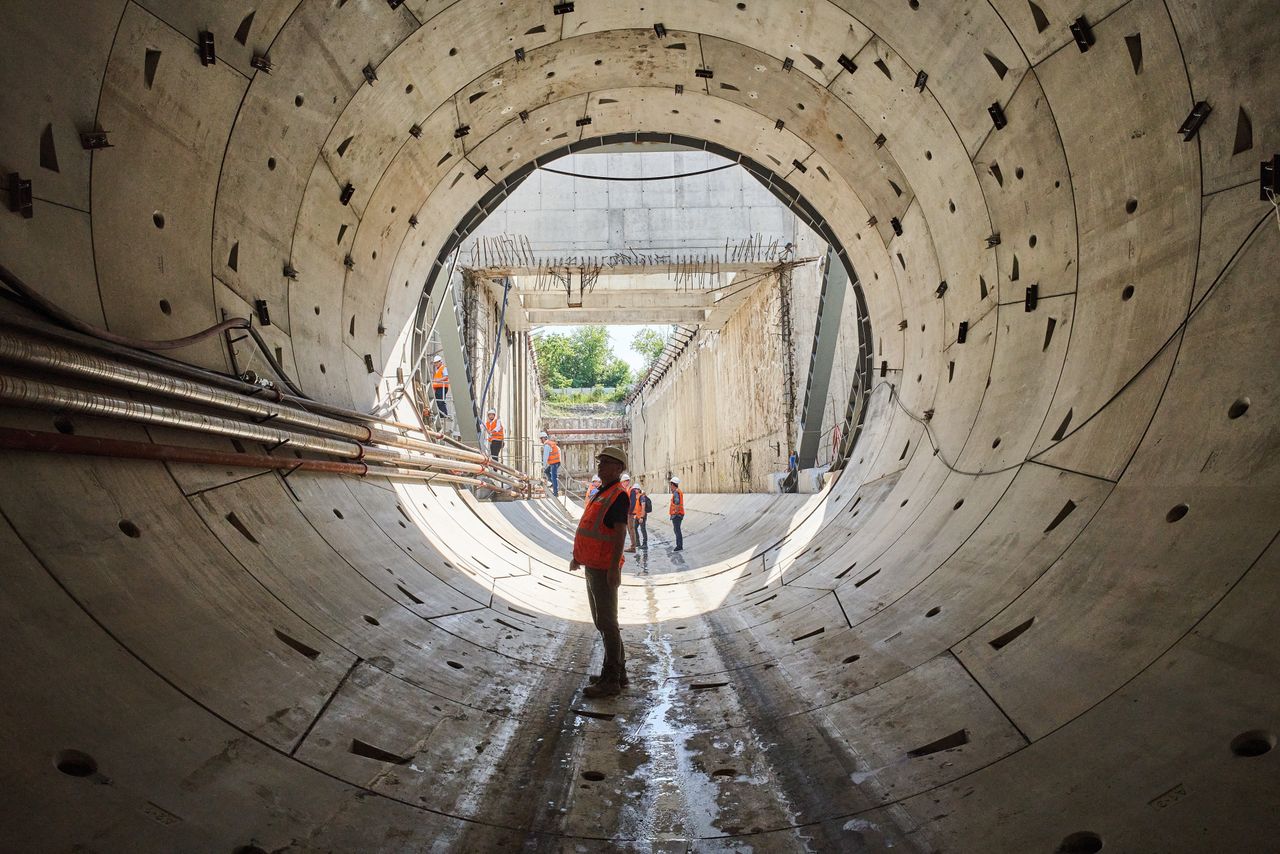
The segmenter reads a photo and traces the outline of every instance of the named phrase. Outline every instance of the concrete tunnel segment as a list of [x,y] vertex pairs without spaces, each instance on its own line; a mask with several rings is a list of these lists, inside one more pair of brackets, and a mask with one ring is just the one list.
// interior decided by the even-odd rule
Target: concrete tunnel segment
[[[216,2],[100,2],[57,17],[35,2],[5,7],[3,169],[33,180],[32,218],[0,217],[0,260],[82,318],[134,336],[177,337],[267,300],[275,323],[262,331],[312,396],[367,407],[396,341],[451,230],[505,175],[572,139],[617,133],[676,133],[726,146],[778,171],[831,226],[865,288],[875,370],[863,434],[846,471],[824,499],[802,509],[727,498],[743,523],[703,525],[707,561],[668,584],[628,584],[629,645],[643,675],[620,701],[587,707],[578,695],[593,649],[573,579],[553,561],[564,540],[545,508],[495,508],[448,489],[202,468],[5,452],[1,493],[6,673],[3,840],[25,850],[569,850],[578,849],[1036,851],[1257,850],[1276,835],[1277,676],[1277,311],[1268,289],[1280,255],[1274,208],[1258,198],[1258,165],[1277,150],[1273,4],[1165,2],[645,2],[264,2],[248,12]],[[73,418],[82,433],[165,442],[165,431]],[[48,429],[49,414],[7,408],[5,424]],[[226,370],[220,344],[183,352],[190,362]],[[1201,100],[1215,110],[1187,139],[1176,131]],[[83,151],[79,131],[105,129],[111,148]],[[200,63],[200,32],[214,33],[217,62]]]

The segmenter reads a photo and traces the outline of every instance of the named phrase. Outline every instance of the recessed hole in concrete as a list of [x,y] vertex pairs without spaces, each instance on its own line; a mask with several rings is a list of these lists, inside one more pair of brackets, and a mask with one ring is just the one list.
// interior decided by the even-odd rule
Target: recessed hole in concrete
[[721,768],[712,772],[711,777],[734,777],[738,775],[736,769],[730,768]]
[[65,416],[58,416],[53,419],[53,424],[55,428],[60,434],[71,435],[75,433],[74,424]]
[[449,49],[448,55],[452,57],[457,55],[458,51],[456,47],[453,47]]
[[75,777],[87,777],[95,773],[98,767],[96,761],[86,753],[76,750],[68,749],[60,752],[55,758],[55,766],[61,773]]
[[1137,211],[1138,205],[1138,201],[1135,199],[1130,199],[1126,202],[1125,207],[1126,213],[1132,214]]
[[1103,841],[1098,834],[1087,831],[1083,831],[1070,834],[1064,838],[1056,850],[1056,854],[1095,854],[1103,849]]
[[320,307],[315,305],[314,310],[315,315],[320,315]]
[[320,371],[322,374],[327,373],[326,367],[322,362],[319,366]]
[[1031,248],[1034,248],[1037,244],[1038,240],[1036,234],[1031,234],[1028,240],[1028,243]]
[[961,508],[965,502],[963,498],[957,501],[953,506],[953,510],[957,510]]
[[730,683],[726,682],[716,682],[714,683],[692,683],[689,687],[693,690],[704,690],[715,689],[725,687]]
[[925,154],[926,160],[932,160],[932,155],[931,151],[927,150],[926,150]]
[[333,511],[334,515],[339,519],[343,519],[345,518],[341,511],[334,507]]
[[304,102],[304,95],[300,93],[295,96],[294,102],[296,107],[301,107]]
[[273,629],[274,633],[279,640],[285,644],[309,659],[314,660],[318,658],[320,654],[318,650],[284,633],[278,629]]
[[1231,404],[1228,410],[1228,417],[1234,420],[1244,415],[1248,410],[1250,406],[1250,402],[1249,398],[1240,398]]
[[414,90],[414,84],[411,83],[405,86],[405,93],[408,94],[412,93]]
[[936,616],[941,611],[941,607],[935,606],[926,613],[926,617],[929,618]]
[[849,664],[857,662],[860,658],[860,654],[853,654],[843,659],[843,664]]
[[692,659],[696,657],[696,654],[690,653],[691,654],[686,654],[682,656],[682,658],[687,659]]
[[590,771],[584,771],[581,776],[588,781],[597,782],[605,780],[605,775],[601,772],[588,770]]
[[277,163],[276,159],[273,157],[269,157],[267,163],[268,168],[270,171],[274,171],[276,167]]
[[917,758],[941,751],[959,747],[969,743],[968,731],[963,729],[907,752],[908,756]]
[[156,228],[163,229],[165,225],[165,218],[162,212],[157,211],[153,213],[153,222]]
[[1024,178],[1025,172],[1023,168],[1019,166],[1015,168],[1015,178],[1020,180]]
[[382,762],[400,765],[408,764],[413,759],[412,755],[404,756],[387,751],[357,739],[352,739],[348,751],[352,754]]
[[910,499],[905,499],[900,503],[900,507],[905,507]]
[[1075,502],[1068,500],[1060,511],[1044,530],[1044,534],[1052,531],[1078,507]]
[[855,588],[861,587],[879,574],[881,570],[877,569],[861,579],[857,580],[854,584]]
[[364,615],[363,618],[368,624],[376,626],[380,625],[380,621],[373,617],[368,615]]
[[1166,515],[1166,521],[1170,523],[1177,522],[1187,515],[1189,511],[1189,506],[1185,504],[1179,504],[1172,508]]
[[446,663],[451,668],[460,670],[464,669],[464,665],[455,661],[447,660]]
[[992,448],[998,448],[1002,440],[998,437],[992,442]]
[[1132,298],[1134,291],[1134,285],[1126,285],[1122,291],[1122,300],[1127,301]]
[[159,307],[162,313],[169,316],[172,312],[172,308],[171,305],[167,299],[161,299],[159,302]]
[[988,643],[994,649],[1000,649],[1015,639],[1032,626],[1035,618],[1031,617],[1022,623],[997,637]]
[[135,524],[128,520],[120,520],[118,524],[120,531],[130,538],[140,538],[141,534],[140,529]]
[[1240,757],[1250,758],[1263,755],[1276,746],[1276,736],[1272,733],[1262,730],[1252,730],[1241,734],[1232,740],[1230,747],[1233,754]]

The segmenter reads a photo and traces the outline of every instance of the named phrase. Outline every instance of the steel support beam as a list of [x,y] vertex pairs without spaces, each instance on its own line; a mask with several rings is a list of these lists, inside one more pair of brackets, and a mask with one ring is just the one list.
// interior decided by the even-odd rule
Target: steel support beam
[[832,367],[838,338],[845,295],[849,288],[849,278],[843,261],[831,248],[827,255],[822,288],[817,310],[814,338],[801,415],[798,455],[798,466],[802,469],[814,467],[822,435],[823,416],[830,383]]
[[450,392],[452,399],[452,414],[456,430],[461,441],[473,447],[479,447],[479,438],[478,426],[480,419],[473,392],[474,380],[464,347],[460,306],[462,275],[456,268],[440,298],[445,302],[436,327],[446,365],[450,371]]

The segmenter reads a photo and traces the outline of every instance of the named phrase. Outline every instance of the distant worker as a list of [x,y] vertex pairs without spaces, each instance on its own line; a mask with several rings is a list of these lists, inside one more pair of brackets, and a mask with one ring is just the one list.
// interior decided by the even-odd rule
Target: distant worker
[[679,485],[680,479],[674,476],[670,480],[671,496],[669,508],[669,516],[675,535],[676,545],[673,551],[682,551],[682,532],[681,528],[686,509],[685,504],[684,494]]
[[604,660],[600,673],[584,691],[584,696],[591,698],[616,696],[628,683],[625,671],[625,655],[617,615],[617,590],[620,585],[628,512],[628,498],[619,479],[626,465],[626,453],[616,447],[604,447],[597,458],[597,469],[601,485],[597,494],[588,501],[574,538],[572,558],[569,567],[571,572],[584,566],[590,608],[594,624],[603,638]]
[[593,476],[587,491],[586,497],[588,500],[592,498],[597,494],[601,487],[601,480],[599,475]]
[[446,400],[446,395],[449,388],[449,379],[448,370],[444,363],[441,355],[437,354],[434,358],[434,370],[432,380],[432,387],[437,408],[441,415],[449,416]]
[[489,454],[492,459],[497,460],[503,447],[505,435],[504,428],[494,409],[489,409],[484,426],[485,433],[489,444]]
[[631,495],[632,495],[633,487],[629,473],[624,472],[620,480],[624,493],[628,498],[628,513],[626,522],[629,541],[629,545],[625,548],[625,552],[632,553],[636,552],[634,522],[632,515],[633,507]]
[[643,475],[640,485],[635,486],[632,491],[632,518],[631,527],[633,534],[633,543],[638,543],[637,547],[647,553],[648,548],[647,527],[646,518],[652,507],[650,497],[643,492]]
[[553,495],[558,497],[558,474],[562,459],[559,445],[543,431],[540,436],[543,445],[542,452],[543,463],[548,479],[552,485]]

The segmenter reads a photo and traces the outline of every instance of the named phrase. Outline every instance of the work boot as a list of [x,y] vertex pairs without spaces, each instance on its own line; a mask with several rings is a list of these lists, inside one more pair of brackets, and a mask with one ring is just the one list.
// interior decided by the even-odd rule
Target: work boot
[[[624,673],[619,680],[620,686],[624,688],[629,686],[629,679]],[[589,681],[593,686],[599,683],[601,679],[601,675],[589,675]]]
[[633,548],[627,548],[623,550],[627,553],[635,553],[637,549]]
[[622,687],[618,681],[601,681],[586,687],[583,692],[584,697],[589,698],[602,698],[615,696],[621,693]]

